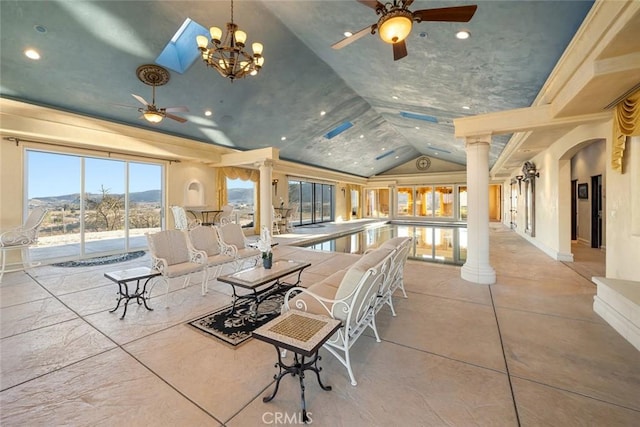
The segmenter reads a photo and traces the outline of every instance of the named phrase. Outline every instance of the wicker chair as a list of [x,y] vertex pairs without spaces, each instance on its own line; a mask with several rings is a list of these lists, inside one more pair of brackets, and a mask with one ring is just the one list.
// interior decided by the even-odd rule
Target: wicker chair
[[[20,226],[7,230],[0,234],[0,255],[2,258],[0,276],[0,283],[5,272],[16,271],[23,270],[38,265],[32,263],[30,257],[29,248],[37,243],[39,229],[49,209],[42,207],[35,207],[29,214],[24,224]],[[6,260],[8,250],[22,250],[22,266],[18,268],[6,269],[7,265]]]

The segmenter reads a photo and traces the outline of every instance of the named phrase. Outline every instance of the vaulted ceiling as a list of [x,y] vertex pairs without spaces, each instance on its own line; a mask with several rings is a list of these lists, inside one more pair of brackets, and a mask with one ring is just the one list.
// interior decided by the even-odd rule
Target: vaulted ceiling
[[[248,42],[263,42],[265,63],[259,75],[231,82],[204,65],[199,59],[179,70],[169,68],[170,81],[156,90],[157,106],[188,106],[189,112],[175,113],[187,119],[186,124],[166,119],[155,126],[141,119],[134,93],[151,102],[152,89],[137,78],[136,69],[142,64],[153,64],[187,18],[205,27],[223,27],[230,17],[230,1],[14,1],[0,1],[0,96],[242,150],[272,146],[280,149],[280,158],[364,177],[379,174],[424,154],[461,165],[465,164],[464,140],[454,137],[454,119],[531,106],[557,62],[591,8],[593,1],[414,1],[410,10],[477,4],[478,9],[469,23],[431,22],[416,23],[407,41],[408,56],[394,62],[391,45],[370,34],[339,50],[330,48],[347,31],[355,32],[378,21],[374,10],[354,0],[318,1],[234,1],[234,20],[248,35]],[[512,135],[493,136],[489,164],[494,165]],[[353,126],[329,140],[326,134],[347,121]],[[27,48],[39,49],[42,59],[33,62],[22,53]],[[472,34],[468,40],[456,40],[455,33],[463,28]],[[187,49],[197,52],[195,41]]]

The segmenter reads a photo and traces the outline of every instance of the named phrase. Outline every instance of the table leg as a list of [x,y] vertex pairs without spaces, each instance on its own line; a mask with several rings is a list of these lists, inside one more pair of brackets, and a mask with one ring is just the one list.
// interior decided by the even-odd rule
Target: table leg
[[118,282],[118,288],[119,286],[118,295],[119,293],[118,298],[117,304],[115,308],[109,311],[111,313],[115,312],[119,307],[121,302],[124,298],[125,293],[124,295],[122,288],[123,284],[120,282]]
[[290,365],[283,364],[280,347],[274,345],[278,356],[278,363],[274,365],[279,369],[279,373],[273,376],[276,381],[273,393],[269,396],[263,397],[263,402],[269,402],[275,397],[279,389],[280,380],[287,374],[294,376],[298,375],[300,384],[301,394],[302,416],[305,423],[309,421],[307,416],[304,379],[305,378],[304,371],[311,370],[316,373],[318,382],[322,389],[327,391],[331,390],[331,386],[326,386],[321,382],[320,375],[321,367],[317,367],[317,362],[322,359],[318,354],[318,352],[314,353],[311,360],[305,362],[305,356],[294,352],[294,362]]
[[123,284],[125,291],[125,297],[124,297],[126,300],[124,306],[124,310],[122,315],[120,319],[124,319],[130,299],[129,295],[128,286],[126,282],[123,282]]

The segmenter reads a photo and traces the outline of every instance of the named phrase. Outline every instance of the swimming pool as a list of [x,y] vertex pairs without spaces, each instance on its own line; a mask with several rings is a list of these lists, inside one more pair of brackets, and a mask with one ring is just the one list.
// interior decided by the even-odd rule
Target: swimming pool
[[466,225],[458,224],[452,225],[430,224],[398,224],[390,223],[385,225],[366,229],[355,233],[307,245],[305,247],[323,251],[361,254],[371,248],[376,248],[383,242],[394,237],[408,236],[413,237],[413,245],[409,255],[410,259],[456,265],[462,265],[466,261],[467,247],[467,232]]

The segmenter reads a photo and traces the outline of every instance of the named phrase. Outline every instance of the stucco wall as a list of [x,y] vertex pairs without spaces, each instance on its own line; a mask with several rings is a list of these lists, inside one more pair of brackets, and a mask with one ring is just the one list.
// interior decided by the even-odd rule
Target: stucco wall
[[[591,208],[593,201],[591,195],[592,191],[591,184],[591,177],[599,175],[602,175],[603,197],[603,205],[606,207],[606,167],[606,146],[604,140],[599,140],[585,147],[575,154],[571,161],[571,180],[577,180],[578,184],[588,183],[588,199],[577,199],[577,236],[578,240],[589,245],[591,241]],[[603,214],[603,245],[606,241],[606,216]]]

